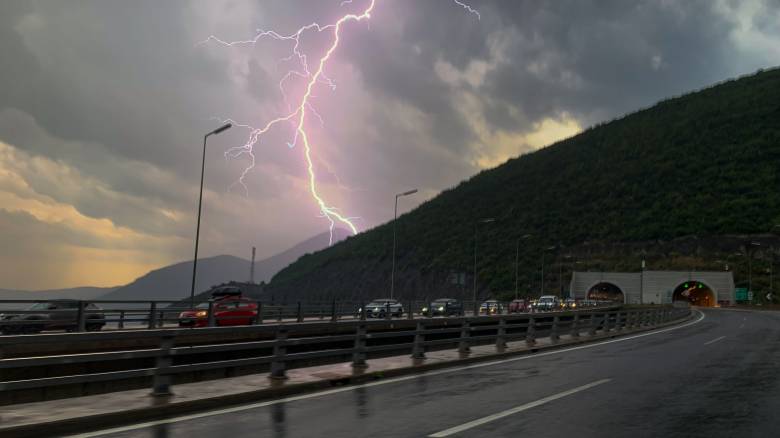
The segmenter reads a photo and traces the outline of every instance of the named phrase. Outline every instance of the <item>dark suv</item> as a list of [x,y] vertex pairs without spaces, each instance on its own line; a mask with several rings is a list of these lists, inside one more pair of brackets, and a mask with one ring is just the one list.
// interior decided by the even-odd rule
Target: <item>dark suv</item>
[[455,299],[445,298],[440,298],[430,303],[430,305],[422,308],[422,313],[427,316],[462,316],[464,312],[462,303]]
[[[31,333],[37,333],[43,330],[49,330],[64,329],[70,331],[78,329],[78,318],[79,300],[62,300],[36,303],[31,306],[23,313],[12,313],[0,314],[0,331],[4,334]],[[105,325],[105,317],[101,309],[94,304],[90,303],[85,306],[85,329],[89,331],[98,331]]]

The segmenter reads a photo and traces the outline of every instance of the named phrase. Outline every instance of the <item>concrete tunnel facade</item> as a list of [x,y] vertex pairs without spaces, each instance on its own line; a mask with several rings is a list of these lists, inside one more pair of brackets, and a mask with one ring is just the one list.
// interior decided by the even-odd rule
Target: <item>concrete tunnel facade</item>
[[[645,271],[633,273],[609,272],[575,272],[570,283],[570,290],[574,299],[587,299],[590,292],[601,285],[610,285],[616,287],[622,294],[623,304],[672,304],[675,291],[687,283],[697,282],[712,291],[713,304],[731,305],[735,303],[735,289],[732,271]],[[601,289],[611,289],[609,286]]]

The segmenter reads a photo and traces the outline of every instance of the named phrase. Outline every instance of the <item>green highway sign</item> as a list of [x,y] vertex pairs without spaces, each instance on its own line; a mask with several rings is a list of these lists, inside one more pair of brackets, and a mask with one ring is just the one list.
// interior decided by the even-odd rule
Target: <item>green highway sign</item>
[[735,300],[738,301],[746,301],[749,299],[748,296],[748,289],[746,288],[735,288]]

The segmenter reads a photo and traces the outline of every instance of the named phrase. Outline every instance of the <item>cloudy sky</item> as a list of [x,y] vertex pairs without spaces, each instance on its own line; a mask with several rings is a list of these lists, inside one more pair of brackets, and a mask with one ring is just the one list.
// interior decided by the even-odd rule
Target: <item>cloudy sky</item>
[[[261,30],[274,30],[283,37],[310,23],[331,24],[347,13],[361,14],[369,0],[300,0],[278,1],[220,0],[2,0],[0,10],[0,288],[32,289],[123,284],[153,268],[191,257],[203,135],[228,118],[258,128],[293,111],[293,119],[275,125],[254,144],[255,167],[244,176],[245,188],[236,182],[251,160],[247,154],[226,160],[225,151],[245,145],[252,130],[238,126],[208,141],[201,255],[231,254],[247,257],[253,244],[262,258],[328,229],[329,222],[311,196],[304,144],[300,139],[292,146],[300,113],[295,113],[311,78],[295,53],[295,41],[262,36],[255,44],[224,45],[217,41],[252,41]],[[307,100],[304,123],[320,197],[361,231],[391,219],[394,193],[414,187],[421,192],[402,201],[403,212],[482,169],[662,99],[762,68],[780,65],[780,0],[637,1],[599,0],[469,1],[480,17],[450,0],[377,0],[369,20],[343,22],[339,42]],[[298,47],[312,74],[333,39],[333,27],[302,32]]]

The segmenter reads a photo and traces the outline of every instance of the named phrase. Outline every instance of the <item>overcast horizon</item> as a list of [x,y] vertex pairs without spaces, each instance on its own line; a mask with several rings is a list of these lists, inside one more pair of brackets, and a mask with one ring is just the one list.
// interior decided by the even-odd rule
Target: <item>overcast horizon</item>
[[[252,40],[261,28],[289,36],[308,23],[331,24],[347,13],[362,14],[371,0],[334,1],[147,0],[37,1],[7,0],[0,4],[0,54],[4,60],[0,83],[0,289],[45,289],[126,284],[147,271],[192,258],[203,136],[228,119],[257,128],[288,113],[306,89],[307,78],[294,74],[284,81],[285,97],[278,84],[290,69],[302,70],[291,55],[295,42],[260,36],[256,44],[225,45],[218,42]],[[416,188],[420,193],[401,199],[399,213],[407,211],[480,171],[664,99],[780,64],[780,2],[771,0],[731,1],[469,1],[476,14],[451,1],[377,0],[369,18],[344,22],[338,45],[313,91],[306,124],[318,192],[328,205],[363,231],[392,219],[394,194]],[[253,145],[256,164],[245,176],[246,191],[237,181],[250,162],[248,154],[226,159],[225,151],[246,144],[250,130],[240,125],[208,139],[199,257],[228,254],[248,259],[253,245],[259,261],[329,229],[329,222],[311,195],[302,140],[294,141],[292,123],[280,123]],[[317,61],[332,41],[332,33],[312,29],[302,34],[300,52]]]

